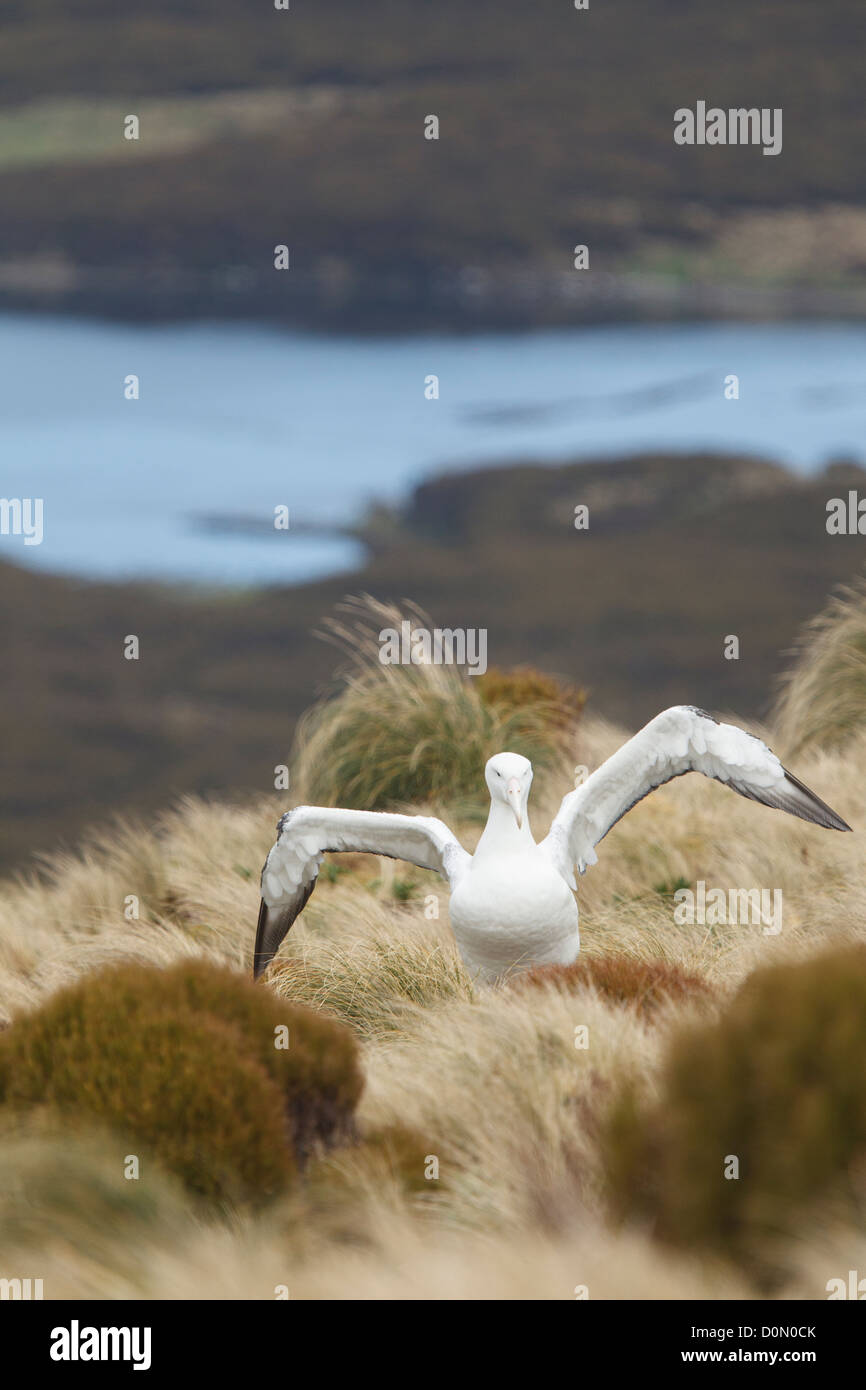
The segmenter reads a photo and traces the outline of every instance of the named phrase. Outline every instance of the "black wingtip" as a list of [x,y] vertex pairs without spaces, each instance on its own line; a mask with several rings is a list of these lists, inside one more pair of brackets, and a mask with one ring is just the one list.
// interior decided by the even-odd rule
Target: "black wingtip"
[[786,778],[805,799],[808,804],[808,809],[812,814],[808,817],[825,828],[846,832],[853,832],[853,828],[809,788],[786,769],[784,769]]
[[260,903],[254,952],[253,967],[253,979],[257,982],[261,977],[273,956],[262,949],[267,920],[268,908],[263,898]]

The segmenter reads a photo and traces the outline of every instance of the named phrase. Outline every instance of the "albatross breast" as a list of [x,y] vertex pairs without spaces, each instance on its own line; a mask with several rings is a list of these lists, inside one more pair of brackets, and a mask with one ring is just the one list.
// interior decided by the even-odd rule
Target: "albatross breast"
[[579,954],[578,908],[572,890],[538,847],[533,843],[506,856],[477,855],[453,891],[449,905],[451,924],[463,959],[471,975],[484,981],[492,981],[505,974],[542,964],[570,964]]

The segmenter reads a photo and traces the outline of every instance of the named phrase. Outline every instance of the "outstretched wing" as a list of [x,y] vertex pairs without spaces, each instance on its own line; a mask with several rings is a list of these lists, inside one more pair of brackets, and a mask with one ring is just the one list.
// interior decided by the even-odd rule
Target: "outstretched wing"
[[575,887],[573,865],[582,873],[598,860],[593,848],[629,809],[659,785],[694,770],[728,785],[741,795],[831,829],[851,830],[847,824],[784,767],[763,741],[734,726],[721,723],[704,711],[690,706],[675,706],[659,714],[591,775],[580,787],[565,796],[542,847],[560,872]]
[[277,841],[269,853],[262,872],[261,886],[262,896],[254,954],[254,977],[259,978],[313,892],[323,854],[328,851],[369,852],[404,860],[439,873],[453,886],[471,858],[446,825],[436,818],[332,808],[301,806],[286,813],[278,823]]

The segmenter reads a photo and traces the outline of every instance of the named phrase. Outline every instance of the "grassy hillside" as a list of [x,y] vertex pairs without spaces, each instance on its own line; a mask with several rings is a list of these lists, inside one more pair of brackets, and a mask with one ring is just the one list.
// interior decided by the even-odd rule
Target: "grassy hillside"
[[[0,199],[9,210],[0,229],[0,286],[9,301],[123,313],[231,313],[367,326],[465,321],[533,322],[640,313],[776,313],[822,303],[789,293],[820,287],[837,313],[862,303],[866,257],[866,210],[857,0],[739,0],[713,9],[674,0],[620,0],[579,12],[561,0],[482,0],[478,3],[323,0],[282,13],[229,0],[201,6],[150,5],[145,15],[92,0],[71,9],[57,2],[39,9],[4,4],[0,67]],[[686,148],[673,144],[673,111],[697,101],[784,109],[784,152],[771,160],[752,148]],[[292,247],[294,272],[274,278],[271,254],[279,241]],[[572,273],[572,246],[590,245],[591,274]],[[121,139],[123,117],[133,111],[143,122],[138,143]],[[427,114],[440,118],[440,140],[422,138]],[[751,297],[730,294],[736,285],[753,287]],[[591,272],[627,277],[623,285]]]
[[[121,809],[150,813],[187,792],[270,794],[275,764],[288,761],[294,723],[335,670],[337,653],[314,635],[346,593],[367,591],[384,600],[416,599],[439,625],[487,628],[490,664],[504,669],[529,662],[589,691],[591,710],[638,726],[667,704],[684,701],[761,718],[771,706],[774,681],[802,623],[820,608],[830,588],[862,571],[861,538],[827,536],[825,501],[865,482],[857,468],[803,482],[766,463],[748,459],[640,457],[619,462],[549,468],[531,464],[436,479],[419,487],[404,513],[376,512],[364,530],[372,551],[363,571],[296,588],[199,597],[168,590],[77,583],[2,567],[0,628],[5,656],[0,715],[16,736],[4,744],[0,804],[0,861],[8,870],[62,841],[69,845],[89,822]],[[141,660],[122,659],[123,637],[131,632],[141,639]],[[574,531],[574,505],[590,505],[590,530]],[[740,660],[724,660],[724,637],[740,636]]]
[[[863,729],[849,726],[842,748],[811,747],[791,766],[856,829],[853,835],[832,834],[747,802],[698,776],[678,780],[640,804],[614,828],[580,887],[583,947],[590,968],[568,986],[549,981],[475,991],[463,972],[448,928],[446,889],[432,874],[360,856],[335,856],[272,969],[267,986],[281,998],[344,1021],[358,1040],[365,1085],[358,1110],[358,1139],[331,1152],[263,1213],[235,1206],[228,1221],[196,1213],[158,1165],[145,1164],[141,1183],[122,1184],[123,1136],[63,1131],[1,1105],[3,1192],[27,1193],[27,1204],[0,1202],[0,1239],[14,1266],[43,1272],[46,1297],[270,1298],[287,1277],[295,1298],[573,1298],[579,1284],[596,1298],[826,1297],[826,1283],[863,1263],[862,1227],[849,1216],[863,1171],[852,1159],[844,1192],[832,1186],[838,1156],[811,1175],[796,1127],[824,1102],[826,1151],[839,1155],[852,1140],[832,1105],[840,1070],[824,1077],[821,1030],[797,1055],[798,1010],[783,1019],[797,1063],[792,1081],[753,1038],[747,1066],[719,1105],[753,1104],[781,1115],[765,1165],[777,1151],[809,1181],[775,1230],[771,1282],[758,1255],[720,1257],[696,1239],[691,1249],[656,1241],[652,1222],[618,1224],[610,1200],[609,1115],[626,1086],[647,1104],[670,1084],[668,1059],[696,1027],[707,1049],[730,1019],[753,1017],[737,990],[759,970],[802,962],[803,1022],[812,1027],[810,985],[826,952],[866,941],[859,835],[866,820],[866,800],[859,768],[866,751]],[[273,806],[190,802],[142,831],[119,830],[52,864],[50,882],[0,891],[0,1016],[12,1026],[62,988],[112,962],[135,961],[161,968],[193,956],[249,971],[258,897],[255,879],[272,834]],[[673,890],[701,879],[722,888],[759,886],[783,891],[783,930],[774,936],[749,923],[690,927],[675,922]],[[616,747],[626,731],[585,715],[572,730],[571,757],[592,768]],[[570,783],[567,767],[537,777],[531,809],[536,835]],[[847,1036],[856,1054],[863,1024],[835,1003],[827,1056],[837,1058]],[[844,1066],[848,1116],[863,1112],[862,1052]],[[480,828],[444,797],[436,806],[472,848]],[[426,1181],[419,1170],[431,1155],[440,1158],[439,1177]],[[140,899],[138,920],[123,916],[129,894]],[[588,1027],[590,1046],[575,1048],[575,1026]],[[862,598],[845,618],[864,623]],[[801,712],[809,717],[805,657]],[[754,1180],[744,1155],[744,1199]],[[440,905],[438,921],[426,909],[431,892]],[[649,965],[657,993],[645,996]]]

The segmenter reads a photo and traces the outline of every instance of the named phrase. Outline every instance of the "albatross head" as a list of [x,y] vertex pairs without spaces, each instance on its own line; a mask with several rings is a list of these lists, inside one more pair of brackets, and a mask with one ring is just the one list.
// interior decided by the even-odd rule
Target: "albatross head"
[[491,757],[486,764],[485,779],[493,802],[501,802],[511,807],[516,819],[518,828],[522,828],[533,774],[532,766],[529,760],[518,754],[504,752]]

